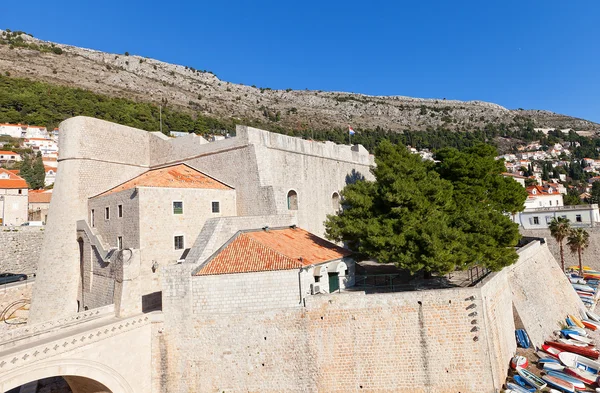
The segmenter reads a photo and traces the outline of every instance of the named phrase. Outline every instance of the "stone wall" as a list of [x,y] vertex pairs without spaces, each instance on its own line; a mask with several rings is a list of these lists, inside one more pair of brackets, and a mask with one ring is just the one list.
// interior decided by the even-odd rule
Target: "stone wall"
[[[600,227],[595,227],[593,228],[586,228],[584,229],[590,233],[590,244],[588,248],[583,251],[583,264],[591,267],[597,270],[600,270],[600,260],[597,255],[600,255]],[[557,262],[560,264],[560,253],[558,244],[555,239],[551,236],[549,229],[529,230],[521,229],[520,231],[522,235],[536,237],[545,238],[549,248]],[[577,254],[571,253],[567,245],[566,246],[566,239],[563,244],[564,248],[565,266],[567,267],[579,264]]]
[[[14,302],[20,300],[30,300],[33,286],[35,282],[28,282],[13,286],[8,286],[0,285],[0,314],[8,306]],[[6,330],[12,327],[7,325],[2,321],[0,321],[0,331]],[[26,312],[19,312],[18,317],[25,317]]]
[[8,228],[0,227],[0,272],[6,272],[30,274],[36,273],[41,250],[43,244],[45,231],[43,227],[17,227],[10,230]]

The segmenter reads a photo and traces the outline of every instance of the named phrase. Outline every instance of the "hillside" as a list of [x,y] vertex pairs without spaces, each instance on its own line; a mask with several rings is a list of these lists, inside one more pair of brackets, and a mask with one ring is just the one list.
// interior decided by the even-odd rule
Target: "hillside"
[[395,96],[371,96],[349,93],[294,90],[274,90],[231,83],[221,80],[211,73],[129,54],[112,54],[39,40],[25,34],[16,34],[0,30],[0,70],[2,74],[65,86],[82,88],[96,93],[158,104],[162,103],[191,115],[199,114],[219,119],[231,119],[253,123],[267,123],[293,130],[320,130],[345,128],[349,123],[355,128],[371,129],[380,128],[393,131],[437,129],[470,131],[491,124],[505,124],[509,126],[516,120],[521,123],[525,120],[536,127],[563,128],[591,131],[600,130],[599,124],[542,110],[510,110],[495,104],[477,101],[464,102],[440,99],[425,99]]

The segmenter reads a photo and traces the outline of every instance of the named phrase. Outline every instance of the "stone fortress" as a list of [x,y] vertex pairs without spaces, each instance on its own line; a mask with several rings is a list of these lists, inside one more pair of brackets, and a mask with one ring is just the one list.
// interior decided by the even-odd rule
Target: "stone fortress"
[[238,127],[236,137],[211,143],[195,135],[175,139],[94,119],[79,116],[61,123],[59,168],[27,327],[0,337],[0,389],[8,390],[45,376],[63,376],[74,392],[326,392],[496,392],[502,387],[515,346],[514,334],[516,313],[536,345],[540,345],[565,315],[583,306],[542,239],[518,249],[519,262],[471,286],[434,290],[376,293],[354,289],[354,264],[346,251],[322,239],[326,215],[339,211],[339,193],[347,183],[370,175],[373,158],[361,145],[347,146],[302,140],[247,127]]

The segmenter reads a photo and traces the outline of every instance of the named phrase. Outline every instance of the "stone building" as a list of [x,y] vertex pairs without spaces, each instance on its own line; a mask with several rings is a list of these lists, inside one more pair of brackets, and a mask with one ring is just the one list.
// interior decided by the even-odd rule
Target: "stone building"
[[28,186],[25,180],[14,173],[6,169],[0,168],[0,225],[4,226],[9,225],[17,226],[27,221],[28,215]]
[[53,190],[29,190],[28,197],[29,201],[28,210],[28,221],[41,221],[45,224],[47,222],[48,212],[52,195]]

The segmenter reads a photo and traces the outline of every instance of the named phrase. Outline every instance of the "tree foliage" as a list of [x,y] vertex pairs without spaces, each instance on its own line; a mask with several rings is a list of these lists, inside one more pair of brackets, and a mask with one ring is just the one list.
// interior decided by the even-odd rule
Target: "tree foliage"
[[436,166],[432,162],[422,161],[418,155],[410,154],[406,148],[383,141],[376,150],[376,166],[371,169],[376,181],[359,181],[342,189],[343,209],[338,215],[328,216],[326,223],[326,234],[329,239],[344,242],[361,257],[373,258],[383,263],[393,262],[399,267],[411,272],[444,273],[478,264],[497,270],[516,261],[517,253],[509,247],[516,245],[519,238],[518,226],[502,213],[522,210],[526,194],[525,190],[512,179],[505,179],[500,175],[502,169],[493,158],[495,150],[488,146],[481,145],[462,153],[452,148],[439,153],[447,160]]
[[20,167],[20,171],[19,175],[24,179],[25,179],[30,189],[39,189],[44,188],[45,182],[45,170],[41,153],[38,152],[33,161],[28,154],[23,156],[23,160]]
[[568,236],[567,243],[572,253],[577,254],[578,256],[579,270],[579,274],[583,277],[583,272],[582,255],[583,251],[589,246],[589,233],[585,229],[581,228],[576,228],[571,230]]
[[564,258],[564,254],[563,241],[568,237],[571,232],[570,222],[567,218],[563,217],[560,217],[552,219],[549,225],[550,232],[552,237],[556,240],[559,245],[561,261],[561,266],[563,271],[565,271]]

